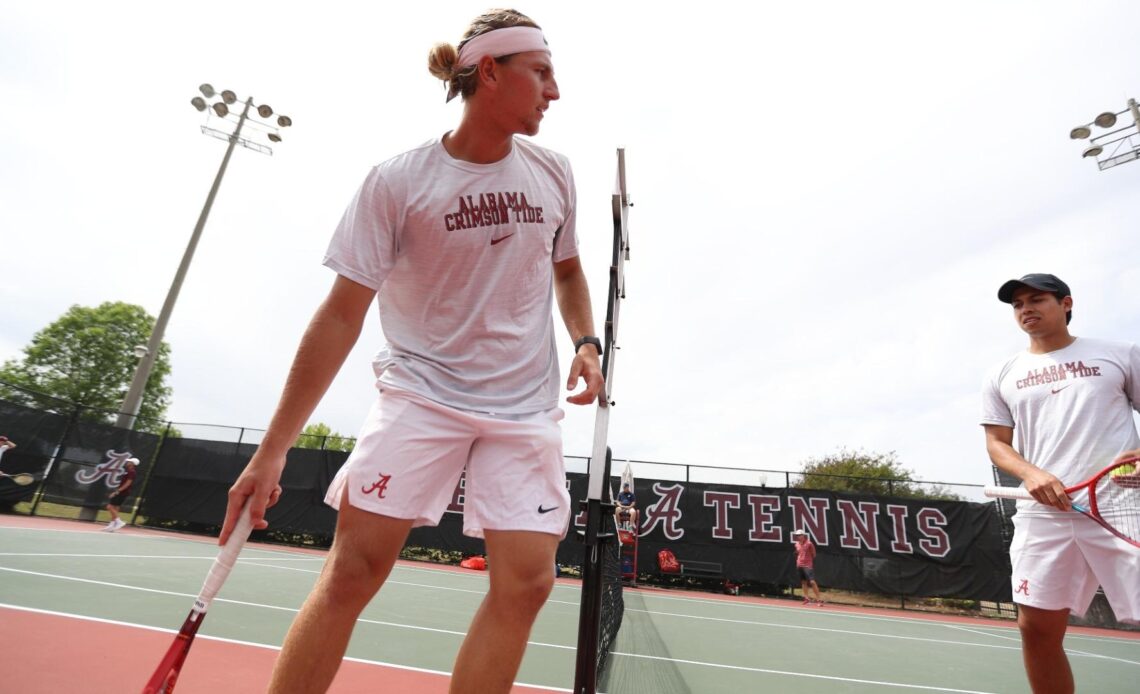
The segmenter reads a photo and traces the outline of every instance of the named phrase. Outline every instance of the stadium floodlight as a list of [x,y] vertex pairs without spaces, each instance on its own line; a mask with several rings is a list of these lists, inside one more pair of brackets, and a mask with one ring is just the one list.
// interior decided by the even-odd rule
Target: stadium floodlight
[[1117,114],[1112,112],[1105,112],[1098,115],[1093,121],[1098,127],[1105,128],[1109,128],[1115,125],[1117,120]]
[[1121,164],[1140,159],[1140,110],[1135,99],[1129,99],[1127,109],[1118,112],[1106,111],[1096,116],[1091,123],[1075,127],[1070,132],[1070,139],[1089,139],[1092,134],[1092,125],[1105,130],[1118,126],[1119,117],[1131,112],[1132,122],[1100,135],[1092,136],[1087,147],[1082,150],[1082,158],[1095,158],[1101,171]]
[[288,127],[292,125],[292,121],[290,117],[282,115],[277,118],[277,124],[281,127]]
[[269,105],[264,104],[257,106],[257,111],[259,115],[263,118],[270,118],[273,114],[273,109]]
[[[191,98],[191,105],[200,112],[207,112],[208,120],[215,115],[231,124],[233,129],[226,132],[203,125],[202,132],[228,141],[229,145],[225,153],[164,303],[146,344],[137,346],[132,350],[139,360],[116,421],[116,427],[132,431],[141,407],[145,386],[159,352],[165,330],[207,219],[234,149],[238,145],[264,153],[273,154],[270,148],[242,137],[242,130],[253,114],[253,97],[246,99],[241,113],[234,124],[228,105],[238,102],[235,92],[226,89],[218,95],[210,84],[204,83],[197,88],[202,95]],[[264,133],[267,129],[271,142],[281,142],[273,124],[254,120]],[[267,118],[272,115],[272,107],[264,105],[256,108],[256,112]],[[206,100],[216,96],[221,99],[207,108]],[[284,119],[292,124],[286,116],[280,116],[278,122]]]

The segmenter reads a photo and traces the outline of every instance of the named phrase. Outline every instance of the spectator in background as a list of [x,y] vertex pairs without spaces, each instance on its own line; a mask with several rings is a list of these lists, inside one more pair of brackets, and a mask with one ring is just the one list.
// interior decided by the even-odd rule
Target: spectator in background
[[816,552],[815,547],[803,529],[797,529],[792,534],[796,559],[796,567],[801,580],[801,586],[804,606],[810,604],[809,587],[814,591],[816,605],[823,605],[819,588],[814,575],[814,560]]
[[137,466],[139,462],[137,458],[132,457],[125,460],[125,470],[120,480],[118,487],[108,502],[106,507],[113,518],[103,532],[115,532],[127,524],[120,517],[119,511],[122,505],[132,491],[137,473]]
[[0,459],[3,455],[8,449],[10,449],[17,447],[15,443],[10,440],[5,436],[0,436]]
[[635,505],[636,504],[635,497],[629,484],[625,483],[623,486],[622,491],[618,494],[615,512],[616,524],[620,528],[638,529],[638,512]]

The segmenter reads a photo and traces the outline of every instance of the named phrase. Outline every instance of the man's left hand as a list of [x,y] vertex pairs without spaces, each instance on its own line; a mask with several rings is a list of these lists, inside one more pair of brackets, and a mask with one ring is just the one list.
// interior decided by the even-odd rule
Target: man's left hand
[[[598,399],[600,394],[604,396],[604,380],[600,363],[600,358],[595,348],[588,344],[582,346],[575,356],[570,368],[567,383],[567,390],[572,391],[576,388],[581,380],[585,380],[585,389],[566,398],[569,403],[580,405],[588,405]],[[599,401],[604,407],[608,404],[603,396]]]

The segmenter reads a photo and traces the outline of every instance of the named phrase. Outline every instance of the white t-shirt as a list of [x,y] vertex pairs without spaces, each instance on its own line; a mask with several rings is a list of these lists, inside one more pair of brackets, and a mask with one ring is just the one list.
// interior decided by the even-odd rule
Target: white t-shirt
[[344,277],[377,290],[381,326],[388,344],[375,356],[374,367],[379,384],[407,390],[458,409],[499,414],[527,414],[557,407],[560,382],[553,319],[552,264],[579,255],[575,224],[575,190],[569,161],[563,156],[516,137],[510,155],[492,164],[475,164],[454,159],[444,149],[441,137],[374,167],[346,211],[330,243],[324,264]]
[[[1067,486],[1082,482],[1110,463],[1120,453],[1140,446],[1132,411],[1140,407],[1140,348],[1133,344],[1078,337],[1070,346],[1045,354],[1018,353],[987,374],[983,387],[981,423],[1011,427],[1014,431],[1014,446],[1026,460],[1057,477]],[[1062,513],[1033,501],[1019,501],[1017,511],[1035,515]]]

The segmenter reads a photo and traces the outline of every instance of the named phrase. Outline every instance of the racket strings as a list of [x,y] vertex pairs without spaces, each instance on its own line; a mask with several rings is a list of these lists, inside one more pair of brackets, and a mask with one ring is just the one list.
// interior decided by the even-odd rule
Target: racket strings
[[1134,543],[1140,543],[1140,474],[1134,471],[1130,471],[1123,474],[1106,475],[1099,480],[1093,490],[1096,514],[1119,533]]

